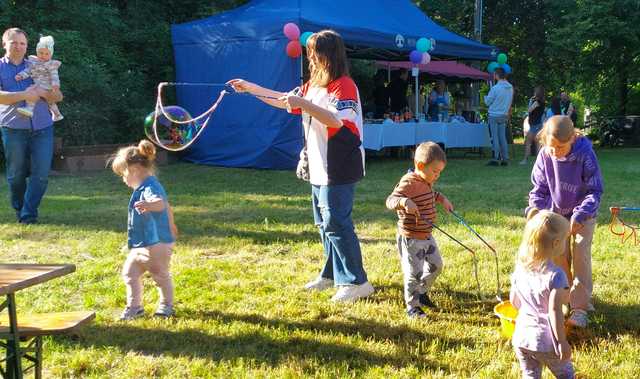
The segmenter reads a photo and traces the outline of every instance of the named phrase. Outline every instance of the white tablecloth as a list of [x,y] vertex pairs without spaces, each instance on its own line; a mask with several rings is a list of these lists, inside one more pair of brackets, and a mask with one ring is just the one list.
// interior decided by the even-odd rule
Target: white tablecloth
[[385,147],[408,146],[414,146],[425,141],[430,141],[442,143],[448,148],[491,147],[488,128],[485,124],[464,123],[452,122],[448,123],[438,122],[409,122],[407,123],[373,124],[364,124],[364,146],[366,149],[379,150]]

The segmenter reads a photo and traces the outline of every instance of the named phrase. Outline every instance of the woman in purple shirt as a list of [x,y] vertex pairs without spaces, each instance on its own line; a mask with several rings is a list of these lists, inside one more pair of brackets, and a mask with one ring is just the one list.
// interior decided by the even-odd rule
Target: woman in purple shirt
[[596,223],[596,217],[603,191],[603,182],[596,155],[589,140],[578,132],[568,116],[554,116],[546,121],[539,135],[540,142],[544,146],[538,155],[531,176],[533,187],[529,194],[529,206],[526,211],[528,219],[539,210],[546,209],[560,214],[570,221],[572,240],[565,249],[564,253],[553,262],[562,268],[572,284],[570,295],[571,316],[567,322],[574,327],[583,328],[587,326],[588,318],[587,311],[593,310],[591,299],[593,287],[591,257],[591,246]]

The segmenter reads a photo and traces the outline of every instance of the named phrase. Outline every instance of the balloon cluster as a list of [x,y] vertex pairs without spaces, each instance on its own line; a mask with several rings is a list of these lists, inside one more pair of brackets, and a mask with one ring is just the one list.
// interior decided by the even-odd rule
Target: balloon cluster
[[503,53],[499,53],[495,62],[490,62],[487,67],[487,71],[490,73],[494,72],[496,68],[502,68],[506,74],[510,74],[512,71],[511,66],[506,63],[507,61],[507,55]]
[[416,45],[416,49],[410,52],[409,58],[412,63],[417,64],[428,64],[432,58],[428,52],[433,50],[435,47],[435,40],[422,37],[417,40]]
[[288,23],[284,25],[283,31],[285,36],[290,40],[286,47],[286,52],[289,57],[293,58],[297,58],[301,55],[302,51],[302,46],[306,46],[307,41],[309,37],[314,33],[310,32],[305,32],[301,34],[298,26],[294,23]]

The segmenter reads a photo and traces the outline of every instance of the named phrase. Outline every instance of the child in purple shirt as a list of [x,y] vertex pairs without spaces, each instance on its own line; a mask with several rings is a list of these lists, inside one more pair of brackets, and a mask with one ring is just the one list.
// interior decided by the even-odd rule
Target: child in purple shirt
[[572,240],[567,245],[563,253],[553,261],[563,269],[571,284],[570,297],[571,316],[567,322],[573,327],[585,328],[588,320],[587,311],[594,309],[591,300],[593,287],[591,259],[591,245],[596,224],[595,220],[603,191],[602,178],[597,159],[590,141],[576,130],[569,117],[558,115],[547,120],[538,137],[542,145],[533,169],[531,179],[534,187],[529,194],[529,206],[526,211],[528,219],[539,210],[546,209],[558,213],[570,220]]
[[570,225],[567,219],[554,212],[543,210],[531,218],[527,223],[517,257],[516,268],[511,278],[510,302],[519,310],[512,340],[512,344],[521,367],[523,378],[540,378],[544,366],[548,366],[556,378],[574,378],[575,373],[571,360],[571,348],[567,341],[564,326],[564,318],[561,306],[569,301],[569,286],[567,278],[562,269],[552,263],[552,257],[562,254],[570,231]]

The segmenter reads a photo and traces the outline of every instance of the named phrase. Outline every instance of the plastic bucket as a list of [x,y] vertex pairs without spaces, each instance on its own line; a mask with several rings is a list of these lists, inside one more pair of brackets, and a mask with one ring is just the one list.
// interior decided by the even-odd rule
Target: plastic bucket
[[518,314],[518,310],[510,303],[511,302],[507,300],[501,302],[494,307],[494,312],[496,316],[500,319],[501,331],[501,335],[507,339],[511,338],[515,328],[515,321]]

